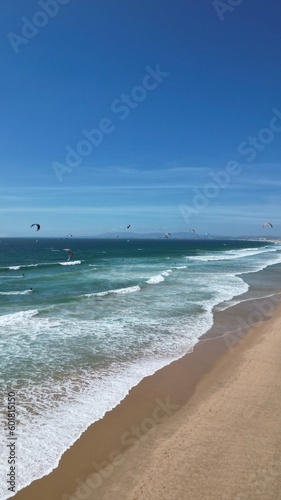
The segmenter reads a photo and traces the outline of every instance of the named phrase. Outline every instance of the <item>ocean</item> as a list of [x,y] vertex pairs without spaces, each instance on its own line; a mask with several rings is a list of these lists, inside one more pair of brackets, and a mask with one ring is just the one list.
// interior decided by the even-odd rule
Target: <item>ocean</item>
[[[1,462],[0,499],[10,498],[7,489],[7,393],[15,393],[16,407],[16,481],[18,490],[48,473],[57,466],[61,456],[78,438],[87,427],[117,405],[140,380],[190,351],[202,335],[212,327],[214,311],[223,310],[242,300],[269,296],[280,291],[281,243],[264,241],[220,240],[189,240],[157,239],[153,240],[99,239],[45,239],[3,238],[0,243],[0,365],[2,402],[1,407]],[[74,257],[68,262],[66,248],[71,248]]]

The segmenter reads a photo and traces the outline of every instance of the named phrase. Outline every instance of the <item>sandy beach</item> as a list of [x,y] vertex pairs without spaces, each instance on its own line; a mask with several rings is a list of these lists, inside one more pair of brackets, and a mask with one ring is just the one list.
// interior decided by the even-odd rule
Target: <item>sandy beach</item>
[[15,496],[15,500],[113,500],[117,499],[138,500],[180,500],[184,499],[245,500],[253,499],[274,500],[281,498],[281,335],[281,311],[280,306],[274,311],[272,317],[266,316],[246,332],[217,337],[227,325],[230,332],[231,321],[240,313],[247,319],[253,305],[246,304],[231,308],[228,312],[215,314],[215,325],[190,354],[162,369],[133,388],[123,402],[100,421],[92,425],[62,457],[59,467],[49,475],[33,483]]

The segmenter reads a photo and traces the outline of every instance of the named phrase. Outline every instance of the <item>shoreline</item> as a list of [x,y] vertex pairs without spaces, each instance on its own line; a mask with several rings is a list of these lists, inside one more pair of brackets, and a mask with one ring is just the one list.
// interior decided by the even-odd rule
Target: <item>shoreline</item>
[[270,321],[261,324],[237,343],[231,352],[225,352],[217,361],[208,373],[202,377],[187,403],[181,407],[164,423],[156,427],[147,440],[140,441],[138,450],[127,450],[123,456],[123,463],[109,475],[99,489],[90,491],[93,479],[90,475],[83,489],[78,488],[72,500],[82,498],[81,493],[89,500],[109,500],[120,498],[124,500],[180,500],[184,498],[198,500],[275,500],[281,498],[281,364],[280,360],[281,346],[280,328],[281,324],[281,307],[278,307]]
[[[244,346],[248,341],[254,343],[259,335],[257,332],[268,325],[263,323],[253,329],[253,322],[249,321],[250,315],[256,314],[258,298],[254,300],[254,305],[251,301],[238,304],[226,310],[214,313],[214,325],[200,340],[190,353],[164,367],[152,375],[144,378],[138,385],[134,387],[119,405],[105,414],[104,418],[92,424],[73,445],[62,456],[59,466],[48,475],[36,480],[13,496],[16,500],[73,500],[82,498],[82,490],[86,488],[83,498],[100,499],[102,490],[107,488],[108,481],[118,473],[127,450],[138,448],[147,437],[152,437],[155,429],[164,427],[167,421],[172,420],[196,392],[196,388],[216,366],[224,356],[232,359],[240,344]],[[263,304],[263,320],[267,320],[266,309],[271,313],[275,304],[267,298],[267,305]],[[237,317],[244,318],[244,325],[233,333],[233,324]],[[91,476],[91,488],[85,482]],[[247,334],[252,325],[251,334]],[[232,332],[226,337],[226,331]],[[264,302],[262,298],[259,303]]]

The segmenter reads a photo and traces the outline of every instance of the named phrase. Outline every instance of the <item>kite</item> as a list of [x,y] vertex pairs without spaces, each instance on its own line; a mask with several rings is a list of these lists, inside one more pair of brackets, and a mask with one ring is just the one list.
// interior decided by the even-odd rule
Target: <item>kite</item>
[[64,249],[63,250],[67,252],[68,252],[68,261],[70,261],[70,260],[73,256],[73,255],[72,251],[68,248]]
[[271,223],[267,221],[263,223],[263,227],[267,227],[265,226],[270,225],[272,229],[273,227],[272,223]]
[[34,227],[32,226],[37,226],[37,231],[39,231],[41,226],[39,225],[41,224],[35,223],[31,225],[30,228]]

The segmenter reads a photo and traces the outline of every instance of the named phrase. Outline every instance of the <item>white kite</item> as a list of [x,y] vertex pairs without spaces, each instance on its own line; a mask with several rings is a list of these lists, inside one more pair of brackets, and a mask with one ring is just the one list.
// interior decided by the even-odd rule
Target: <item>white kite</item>
[[67,252],[68,252],[68,259],[66,260],[70,261],[73,256],[73,255],[72,251],[68,248],[66,249],[62,249]]

